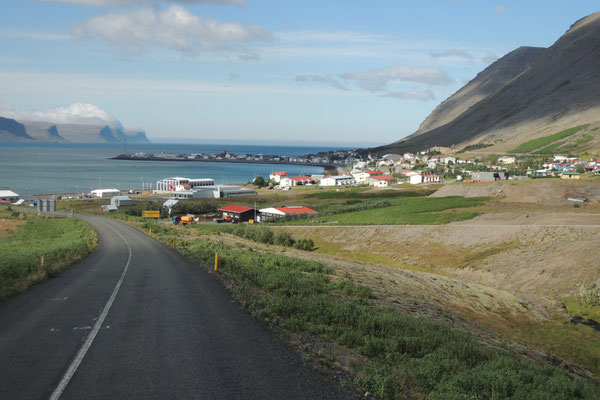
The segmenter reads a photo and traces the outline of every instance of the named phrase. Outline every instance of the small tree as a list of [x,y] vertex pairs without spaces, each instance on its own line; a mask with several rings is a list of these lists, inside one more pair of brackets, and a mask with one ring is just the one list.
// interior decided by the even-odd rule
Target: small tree
[[254,179],[253,184],[259,187],[263,187],[268,186],[268,182],[262,176],[258,176]]

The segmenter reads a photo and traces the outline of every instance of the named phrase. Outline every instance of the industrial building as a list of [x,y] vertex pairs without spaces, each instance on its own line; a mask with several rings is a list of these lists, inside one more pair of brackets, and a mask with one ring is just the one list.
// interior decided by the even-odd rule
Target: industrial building
[[197,187],[193,189],[184,189],[171,191],[173,198],[180,199],[205,198],[228,198],[233,197],[255,195],[257,190],[250,188],[243,188],[238,186],[218,185],[213,186]]
[[133,200],[127,196],[115,196],[111,198],[111,205],[118,207],[122,206],[131,205],[133,204]]
[[192,190],[198,188],[215,186],[214,180],[209,178],[197,178],[175,177],[171,177],[160,180],[156,182],[156,188],[155,193],[166,193],[175,191],[186,190]]
[[90,193],[92,197],[107,198],[109,198],[120,195],[120,190],[114,188],[112,189],[100,189],[92,190]]
[[9,187],[0,187],[0,202],[15,202],[19,199],[20,195],[10,190]]

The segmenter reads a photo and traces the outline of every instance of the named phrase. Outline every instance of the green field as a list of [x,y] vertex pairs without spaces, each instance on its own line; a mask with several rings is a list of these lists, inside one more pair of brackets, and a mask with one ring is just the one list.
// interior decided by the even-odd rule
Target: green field
[[[243,245],[228,245],[202,237],[195,239],[171,236],[163,238],[167,243],[173,244],[189,258],[211,265],[217,252],[219,256],[219,271],[233,280],[233,294],[254,316],[299,335],[314,335],[351,351],[361,360],[354,368],[355,383],[365,391],[369,391],[378,399],[420,398],[437,399],[561,399],[596,398],[599,387],[593,382],[571,377],[562,368],[543,366],[527,361],[502,349],[485,347],[469,334],[454,330],[447,325],[405,315],[389,308],[377,305],[370,289],[345,278],[335,277],[331,269],[317,262],[297,259],[280,254],[264,253]],[[176,234],[175,230],[168,230],[169,234]]]
[[[581,130],[586,129],[590,124],[586,124],[567,129],[552,135],[534,139],[530,141],[524,143],[514,149],[509,151],[509,153],[530,153],[537,149],[548,146],[552,143],[557,141],[568,137],[576,133]],[[546,151],[551,151],[551,149],[544,149],[544,155]]]
[[[31,218],[11,236],[0,237],[0,299],[4,299],[26,289],[27,287],[44,280],[86,256],[95,248],[96,240],[96,234],[89,225],[79,219],[57,219],[47,220]],[[44,266],[41,266],[41,257],[44,257]]]
[[[441,198],[419,197],[417,198],[404,198],[389,200],[385,203],[378,203],[385,206],[356,211],[344,212],[343,206],[339,206],[341,212],[330,215],[319,215],[308,218],[300,218],[276,223],[278,224],[304,225],[321,224],[358,225],[413,225],[417,224],[434,225],[441,224],[473,218],[480,214],[475,211],[461,212],[457,209],[480,206],[487,198],[439,197]],[[352,204],[345,207],[357,206]]]

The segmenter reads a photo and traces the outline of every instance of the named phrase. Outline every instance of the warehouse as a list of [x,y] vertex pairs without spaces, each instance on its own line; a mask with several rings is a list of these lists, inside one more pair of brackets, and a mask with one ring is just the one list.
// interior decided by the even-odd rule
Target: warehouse
[[115,196],[111,198],[111,205],[118,207],[129,205],[133,205],[133,200],[127,196]]
[[120,190],[116,189],[112,188],[114,189],[100,189],[92,190],[90,194],[93,197],[105,198],[109,198],[120,195]]
[[0,202],[14,202],[18,200],[20,195],[12,191],[7,187],[0,187]]

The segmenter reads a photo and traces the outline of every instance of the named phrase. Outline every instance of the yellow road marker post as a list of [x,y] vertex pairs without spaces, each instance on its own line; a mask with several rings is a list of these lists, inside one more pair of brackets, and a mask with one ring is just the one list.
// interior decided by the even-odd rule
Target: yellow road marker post
[[43,268],[45,264],[45,260],[43,254],[40,259],[40,266]]
[[218,253],[215,253],[215,258],[214,271],[217,271],[218,267]]

